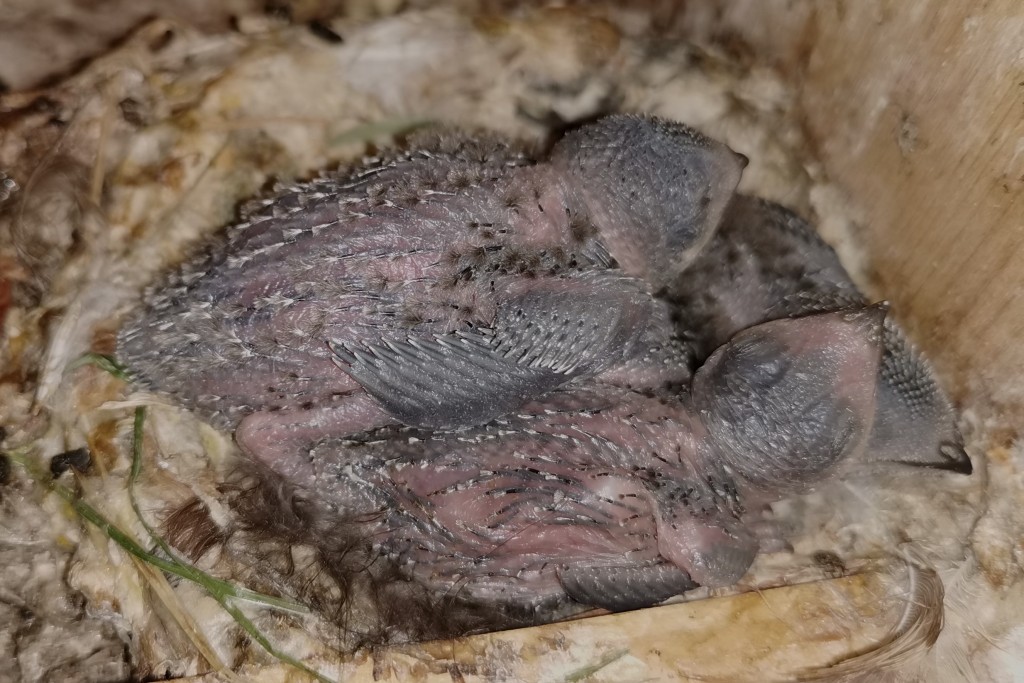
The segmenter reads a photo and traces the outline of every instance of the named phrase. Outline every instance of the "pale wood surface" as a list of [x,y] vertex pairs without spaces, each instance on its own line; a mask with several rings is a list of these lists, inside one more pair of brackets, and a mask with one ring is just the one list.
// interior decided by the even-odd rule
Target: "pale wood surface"
[[[413,681],[419,683],[451,683],[493,681],[609,682],[656,681],[754,683],[791,680],[801,672],[831,664],[879,644],[898,623],[902,609],[891,597],[892,580],[884,574],[871,572],[847,577],[543,626],[386,650],[340,665],[308,658],[304,661],[332,678],[350,683],[378,681]],[[305,680],[303,675],[283,665],[239,669],[242,679],[272,682]],[[192,683],[211,683],[219,679],[212,675],[180,680]],[[743,638],[723,638],[722,634],[743,632]]]
[[856,2],[815,2],[811,0],[723,0],[718,3],[687,3],[689,27],[704,36],[738,35],[762,59],[775,60],[797,86],[806,129],[827,173],[844,187],[863,214],[863,237],[881,294],[893,301],[896,313],[946,377],[957,397],[975,403],[990,399],[998,407],[1020,409],[1024,393],[1024,201],[1024,4],[1017,0],[974,2],[967,0],[864,0]]

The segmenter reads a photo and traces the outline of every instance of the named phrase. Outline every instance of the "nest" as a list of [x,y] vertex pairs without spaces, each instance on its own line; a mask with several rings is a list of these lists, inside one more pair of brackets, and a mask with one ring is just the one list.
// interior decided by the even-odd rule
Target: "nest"
[[[2,562],[0,622],[12,625],[0,645],[24,681],[258,676],[283,681],[297,664],[332,681],[395,676],[402,680],[626,680],[663,677],[690,680],[881,680],[935,680],[969,670],[966,655],[1007,631],[1012,608],[995,600],[1022,572],[1003,542],[1003,507],[989,507],[984,473],[962,481],[941,474],[847,480],[774,506],[775,518],[788,525],[794,552],[762,556],[739,587],[715,592],[699,591],[662,608],[555,623],[531,629],[406,645],[401,642],[473,628],[472,618],[420,607],[420,630],[381,632],[367,595],[395,582],[348,585],[330,570],[340,561],[285,536],[243,523],[240,507],[261,505],[229,436],[130,386],[96,354],[110,354],[121,315],[150,280],[235,216],[239,203],[270,187],[358,159],[429,121],[488,129],[540,141],[569,124],[611,111],[642,111],[686,122],[750,157],[740,190],[780,202],[814,219],[860,285],[872,292],[870,269],[855,239],[861,216],[812,155],[790,85],[733,40],[683,43],[654,6],[415,9],[394,13],[379,2],[374,9],[308,25],[243,14],[231,31],[204,33],[185,23],[162,19],[144,23],[114,47],[48,88],[5,94],[0,101],[0,313],[4,327],[0,381],[0,424],[5,427],[10,482],[0,490],[5,517]],[[991,425],[966,419],[971,457],[1015,458],[1015,451],[991,446]],[[92,457],[86,474],[72,470],[55,479],[42,469],[52,456],[83,447]]]

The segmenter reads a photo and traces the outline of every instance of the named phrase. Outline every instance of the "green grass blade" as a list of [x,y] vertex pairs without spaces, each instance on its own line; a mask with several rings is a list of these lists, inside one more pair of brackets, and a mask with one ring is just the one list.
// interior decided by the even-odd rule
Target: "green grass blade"
[[350,143],[368,142],[381,137],[399,135],[433,123],[430,119],[410,117],[402,117],[367,123],[353,127],[330,138],[328,145],[335,146]]
[[217,600],[223,609],[228,612],[244,631],[266,651],[278,660],[304,672],[312,676],[323,683],[336,683],[331,679],[326,677],[290,655],[281,651],[275,646],[267,638],[237,606],[226,600]]
[[174,576],[193,582],[204,588],[261,647],[278,660],[303,671],[326,683],[332,682],[296,659],[277,649],[257,628],[232,601],[242,600],[297,613],[308,613],[308,607],[290,600],[258,593],[216,578],[177,558],[173,550],[142,518],[132,486],[141,472],[142,440],[145,418],[145,408],[139,407],[135,411],[132,467],[129,482],[129,499],[140,522],[155,542],[169,557],[163,557],[147,550],[72,490],[58,483],[46,472],[34,465],[29,458],[32,448],[28,447],[8,451],[6,455],[25,470],[35,481],[67,502],[78,515],[98,528],[126,552],[146,563]]
[[117,362],[112,356],[90,352],[81,356],[69,365],[68,370],[73,370],[83,366],[90,365],[96,367],[105,371],[117,378],[126,382],[130,382],[130,377],[126,369]]
[[177,575],[201,585],[219,601],[223,598],[230,597],[264,605],[295,613],[304,614],[309,612],[308,608],[300,603],[286,598],[267,595],[239,587],[210,575],[195,567],[185,560],[150,526],[143,515],[135,493],[135,485],[142,468],[144,428],[147,412],[144,406],[135,407],[133,425],[132,458],[130,473],[127,486],[129,501],[136,516],[152,540],[179,568]]

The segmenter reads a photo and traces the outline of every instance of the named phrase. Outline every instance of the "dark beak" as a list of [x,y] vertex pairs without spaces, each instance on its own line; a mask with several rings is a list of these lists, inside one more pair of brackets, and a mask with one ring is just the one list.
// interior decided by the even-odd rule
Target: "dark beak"
[[969,475],[973,474],[973,465],[966,451],[962,445],[948,441],[941,443],[938,454],[942,457],[934,462],[897,461],[897,463],[909,466],[954,472],[958,474]]

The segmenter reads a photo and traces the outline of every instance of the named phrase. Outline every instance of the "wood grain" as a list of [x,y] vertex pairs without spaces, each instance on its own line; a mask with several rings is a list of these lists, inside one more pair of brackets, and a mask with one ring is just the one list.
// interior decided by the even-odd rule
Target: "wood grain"
[[[900,618],[903,603],[892,599],[892,579],[883,573],[868,573],[706,600],[433,643],[380,650],[340,664],[308,657],[304,661],[332,679],[353,683],[377,681],[410,681],[418,683],[482,683],[486,681],[614,682],[645,681],[757,683],[791,680],[810,669],[826,666],[881,643]],[[268,682],[308,680],[285,664],[247,668],[236,671],[243,679]],[[183,683],[214,683],[214,674],[179,680]],[[723,637],[723,633],[742,633],[744,637]]]
[[687,3],[689,30],[710,39],[739,39],[759,58],[777,63],[797,87],[806,131],[829,176],[847,190],[864,217],[862,239],[875,270],[876,294],[892,300],[896,314],[934,362],[958,398],[976,404],[986,401],[1019,411],[1024,403],[1024,228],[1024,7],[1019,1],[873,0],[827,3],[810,0],[722,0],[718,3]]

